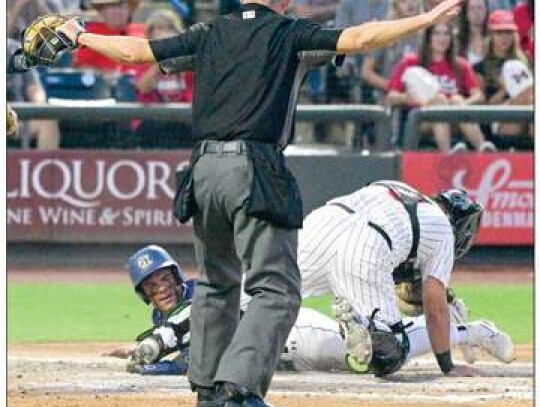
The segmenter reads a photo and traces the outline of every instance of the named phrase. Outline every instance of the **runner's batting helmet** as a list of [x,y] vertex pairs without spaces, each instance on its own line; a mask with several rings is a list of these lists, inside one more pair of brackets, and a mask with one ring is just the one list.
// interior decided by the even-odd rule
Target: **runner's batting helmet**
[[482,214],[484,209],[482,205],[476,202],[470,197],[466,191],[455,189],[442,191],[437,194],[434,199],[437,202],[444,208],[447,213],[454,232],[455,242],[455,259],[460,258],[469,250],[473,243],[474,239],[480,228]]
[[[143,248],[130,257],[127,265],[132,283],[137,294],[148,304],[149,300],[142,290],[142,282],[152,274],[157,271],[166,268],[170,268],[179,285],[182,285],[184,280],[184,273],[166,250],[159,246],[155,245],[150,245]],[[184,288],[183,293],[187,292]]]

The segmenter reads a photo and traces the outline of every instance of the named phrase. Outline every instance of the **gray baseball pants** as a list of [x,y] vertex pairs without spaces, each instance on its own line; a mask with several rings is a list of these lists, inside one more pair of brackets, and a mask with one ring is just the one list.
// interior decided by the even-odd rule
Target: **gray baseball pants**
[[[277,363],[300,306],[300,275],[297,263],[297,231],[273,226],[268,222],[246,215],[245,203],[250,193],[252,166],[244,152],[202,154],[193,170],[193,181],[197,212],[193,218],[195,247],[200,276],[196,287],[191,316],[191,343],[190,348],[189,379],[193,386],[211,387],[217,382],[230,382],[246,388],[251,392],[262,397],[266,394]],[[253,298],[241,320],[239,310],[242,271],[246,273],[245,292]]]

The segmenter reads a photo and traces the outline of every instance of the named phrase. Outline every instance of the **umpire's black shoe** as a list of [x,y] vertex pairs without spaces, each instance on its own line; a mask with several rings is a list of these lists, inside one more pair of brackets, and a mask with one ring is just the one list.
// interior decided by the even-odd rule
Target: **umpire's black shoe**
[[216,385],[216,390],[212,391],[206,388],[197,388],[198,396],[197,407],[272,407],[264,402],[261,398],[251,393],[246,389],[231,383],[220,383]]

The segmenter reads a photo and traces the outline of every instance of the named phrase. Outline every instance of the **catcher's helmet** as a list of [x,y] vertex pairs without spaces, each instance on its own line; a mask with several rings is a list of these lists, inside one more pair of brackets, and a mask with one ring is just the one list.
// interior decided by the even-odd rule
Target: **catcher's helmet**
[[484,209],[482,205],[476,202],[470,197],[466,191],[455,189],[449,189],[451,190],[441,191],[433,199],[437,202],[444,208],[447,213],[454,232],[455,242],[455,259],[462,257],[471,247],[474,239],[479,230],[481,221],[482,214]]
[[[149,245],[138,251],[129,258],[127,265],[132,283],[137,294],[148,304],[149,300],[142,289],[141,283],[156,271],[166,268],[170,268],[179,285],[182,285],[184,280],[184,273],[166,250],[157,245]],[[187,292],[184,288],[183,293]]]

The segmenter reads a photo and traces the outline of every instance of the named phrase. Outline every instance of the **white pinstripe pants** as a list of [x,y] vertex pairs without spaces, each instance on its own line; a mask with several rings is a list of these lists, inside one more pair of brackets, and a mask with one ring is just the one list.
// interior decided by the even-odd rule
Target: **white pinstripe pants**
[[299,234],[299,246],[298,259],[302,280],[302,297],[307,297],[325,294],[330,292],[334,295],[346,298],[358,316],[369,316],[375,308],[380,308],[377,318],[390,326],[401,320],[394,290],[394,285],[391,274],[394,267],[393,255],[386,241],[380,233],[368,225],[368,220],[376,224],[378,219],[370,219],[361,213],[351,214],[339,207],[332,205],[325,205],[309,214],[304,221],[304,225]]

